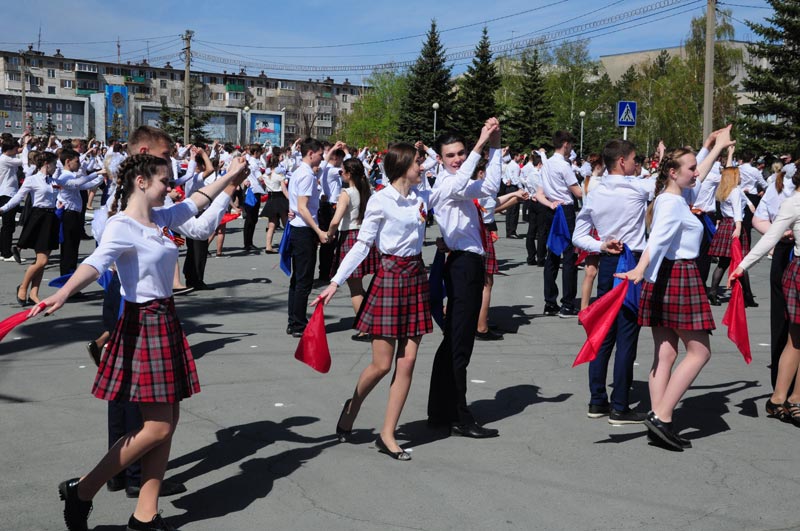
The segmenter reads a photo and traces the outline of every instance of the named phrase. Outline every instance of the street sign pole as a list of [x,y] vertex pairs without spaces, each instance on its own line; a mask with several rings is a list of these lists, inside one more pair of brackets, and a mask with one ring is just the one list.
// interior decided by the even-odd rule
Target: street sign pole
[[623,128],[623,140],[627,140],[628,127],[627,126]]

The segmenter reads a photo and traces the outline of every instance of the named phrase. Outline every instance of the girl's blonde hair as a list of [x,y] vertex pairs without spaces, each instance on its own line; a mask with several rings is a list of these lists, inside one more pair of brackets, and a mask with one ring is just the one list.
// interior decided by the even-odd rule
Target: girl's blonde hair
[[729,168],[724,168],[721,173],[721,179],[716,194],[716,199],[721,202],[727,200],[734,188],[736,188],[740,183],[740,173],[738,168],[731,167]]

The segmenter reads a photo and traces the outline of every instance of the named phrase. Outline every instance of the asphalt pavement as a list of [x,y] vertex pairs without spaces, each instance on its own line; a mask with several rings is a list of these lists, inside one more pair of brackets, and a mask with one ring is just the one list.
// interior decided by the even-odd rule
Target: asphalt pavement
[[[293,358],[298,340],[285,334],[288,279],[279,269],[277,255],[242,253],[242,220],[232,221],[224,257],[209,257],[205,282],[216,289],[179,296],[175,301],[198,365],[202,392],[183,402],[167,477],[186,483],[189,492],[162,500],[163,516],[182,530],[438,530],[449,529],[534,530],[634,529],[771,530],[800,528],[800,513],[794,503],[800,468],[793,449],[800,430],[765,417],[764,404],[769,394],[768,259],[753,268],[752,283],[760,307],[747,310],[754,361],[747,366],[720,324],[725,306],[712,309],[718,326],[711,339],[712,358],[677,409],[674,421],[694,446],[678,454],[648,444],[643,426],[614,427],[602,419],[587,419],[587,367],[571,365],[586,336],[576,320],[543,316],[543,268],[526,265],[525,239],[500,239],[497,245],[501,274],[496,277],[490,318],[507,332],[501,342],[477,342],[469,370],[469,400],[478,420],[500,431],[498,439],[476,440],[453,437],[426,426],[426,405],[433,354],[442,338],[439,329],[423,338],[410,395],[399,424],[398,441],[414,456],[410,462],[397,462],[377,452],[374,444],[386,407],[389,377],[368,397],[356,422],[353,444],[339,444],[333,432],[342,405],[371,356],[370,344],[351,341],[353,312],[346,290],[340,291],[325,312],[333,368],[321,375]],[[70,303],[52,317],[34,319],[11,332],[0,345],[0,530],[63,530],[58,482],[88,472],[107,448],[106,404],[90,395],[95,370],[84,345],[101,331],[102,292],[98,286],[86,290],[86,299]],[[103,489],[96,498],[90,522],[98,530],[124,530],[135,501]],[[636,410],[648,410],[647,372],[654,353],[650,330],[641,331],[633,394]],[[25,266],[0,261],[0,318],[20,310],[12,301]],[[57,252],[44,278],[58,277]],[[423,259],[430,264],[435,247],[426,245]],[[266,222],[260,219],[256,236],[262,241]],[[82,255],[94,248],[94,242],[82,242]],[[439,232],[434,226],[428,230],[429,244]]]

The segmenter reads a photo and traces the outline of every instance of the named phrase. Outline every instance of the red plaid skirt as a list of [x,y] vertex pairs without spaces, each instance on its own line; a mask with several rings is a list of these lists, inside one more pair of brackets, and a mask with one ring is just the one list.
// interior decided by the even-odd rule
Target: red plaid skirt
[[716,328],[704,285],[694,260],[679,260],[675,261],[664,259],[660,267],[655,284],[645,281],[642,289],[638,317],[639,326],[659,327],[687,330],[712,330]]
[[495,249],[494,241],[488,228],[484,228],[481,232],[483,243],[484,253],[483,258],[486,274],[490,274],[492,275],[497,274],[499,270]]
[[174,301],[172,297],[164,299],[157,299],[139,304],[125,301],[123,314],[111,336],[104,356],[98,369],[92,392],[98,398],[113,401],[122,401],[156,403],[174,403],[200,391],[195,363],[175,310]]
[[[339,232],[338,237],[337,246],[334,255],[330,277],[332,278],[336,275],[339,265],[346,255],[352,248],[356,244],[359,232],[357,228],[353,230]],[[368,255],[354,271],[349,278],[361,278],[370,274],[374,274],[379,270],[381,257],[375,245],[373,245]]]
[[407,338],[419,336],[432,332],[433,328],[430,310],[430,301],[429,284],[421,254],[410,257],[401,257],[390,255],[383,255],[380,260],[381,265],[370,285],[366,296],[356,317],[355,328],[362,332],[378,336],[397,338]]
[[796,258],[790,261],[784,272],[782,279],[782,287],[787,306],[787,313],[791,323],[796,324],[800,324],[800,258]]
[[[726,257],[731,257],[731,252],[732,236],[735,229],[735,223],[733,218],[724,218],[719,225],[710,245],[708,252],[709,256]],[[749,252],[750,248],[750,242],[745,230],[742,230],[740,237],[743,252],[743,256]]]

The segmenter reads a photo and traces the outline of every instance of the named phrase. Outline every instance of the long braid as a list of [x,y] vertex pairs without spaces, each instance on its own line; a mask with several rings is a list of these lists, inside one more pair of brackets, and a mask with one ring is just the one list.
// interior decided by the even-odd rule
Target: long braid
[[108,216],[111,217],[119,211],[124,211],[127,207],[127,202],[134,187],[137,176],[143,176],[148,180],[156,174],[161,167],[168,168],[169,164],[166,160],[147,154],[137,154],[128,157],[120,164],[117,176],[117,187],[113,203],[110,208]]

